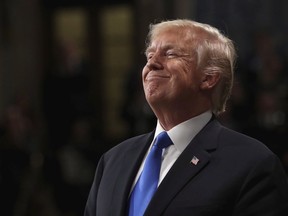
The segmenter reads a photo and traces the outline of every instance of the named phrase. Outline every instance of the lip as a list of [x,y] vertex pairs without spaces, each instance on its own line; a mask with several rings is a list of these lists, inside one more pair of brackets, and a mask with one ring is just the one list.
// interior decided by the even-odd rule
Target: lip
[[169,77],[168,75],[158,74],[153,74],[155,73],[152,74],[148,73],[145,79],[146,80],[150,81],[151,80],[166,79],[170,78]]

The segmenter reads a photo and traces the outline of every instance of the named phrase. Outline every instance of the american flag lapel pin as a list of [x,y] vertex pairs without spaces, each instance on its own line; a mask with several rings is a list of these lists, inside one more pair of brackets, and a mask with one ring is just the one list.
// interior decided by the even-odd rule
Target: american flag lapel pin
[[195,156],[194,155],[190,162],[191,163],[194,165],[197,165],[199,161],[199,159]]

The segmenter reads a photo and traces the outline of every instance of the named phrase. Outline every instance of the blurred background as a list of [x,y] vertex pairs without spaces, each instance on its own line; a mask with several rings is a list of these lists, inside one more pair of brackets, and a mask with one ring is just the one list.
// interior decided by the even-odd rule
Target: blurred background
[[155,118],[143,98],[141,82],[141,71],[145,61],[143,53],[149,23],[164,19],[181,18],[189,18],[214,25],[235,41],[238,54],[235,86],[227,111],[221,118],[223,124],[263,141],[268,147],[278,155],[288,174],[288,25],[288,1],[283,0],[149,0],[0,0],[0,191],[1,201],[0,214],[4,216],[82,216],[98,159],[102,153],[124,139],[151,130],[155,125]]

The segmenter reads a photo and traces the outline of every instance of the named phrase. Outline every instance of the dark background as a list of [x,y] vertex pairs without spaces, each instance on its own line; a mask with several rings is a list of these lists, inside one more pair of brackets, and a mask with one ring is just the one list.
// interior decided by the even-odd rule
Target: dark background
[[82,216],[98,159],[102,153],[127,137],[150,131],[155,125],[155,118],[143,97],[141,82],[141,72],[145,59],[143,53],[149,23],[164,19],[181,18],[189,18],[214,25],[235,42],[238,55],[235,84],[226,112],[221,118],[222,124],[261,140],[279,157],[288,174],[288,56],[288,1],[284,0],[150,0],[119,1],[115,0],[96,1],[90,0],[1,0],[0,5],[0,195],[1,199],[0,214],[6,216]]

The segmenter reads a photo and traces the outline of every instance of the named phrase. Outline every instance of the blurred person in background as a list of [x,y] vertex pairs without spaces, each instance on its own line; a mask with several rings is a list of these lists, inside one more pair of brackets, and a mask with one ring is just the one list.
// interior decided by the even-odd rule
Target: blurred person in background
[[[287,57],[285,57],[285,50],[283,50],[283,45],[279,43],[278,37],[273,36],[273,32],[268,30],[255,30],[253,40],[253,48],[251,54],[247,56],[247,60],[246,64],[242,69],[244,73],[240,73],[244,78],[242,82],[245,86],[246,102],[246,112],[244,111],[246,118],[241,116],[242,119],[246,119],[246,124],[243,124],[243,132],[258,139],[263,142],[276,154],[279,156],[285,169],[288,175],[288,168],[286,156],[288,153],[288,148],[287,144],[288,140],[287,132],[288,124],[288,120],[287,116],[288,112],[288,105],[287,101],[288,95],[287,82],[288,84],[287,65]],[[281,142],[274,142],[277,140],[281,140]]]
[[55,51],[55,60],[50,72],[46,75],[43,85],[43,112],[45,121],[47,125],[47,143],[48,147],[45,153],[45,158],[43,172],[44,178],[47,183],[53,189],[53,198],[56,206],[63,215],[77,215],[82,214],[86,199],[86,195],[90,188],[90,179],[93,178],[95,165],[99,158],[94,144],[98,142],[91,131],[92,130],[93,106],[90,93],[90,75],[89,64],[84,55],[79,51],[79,47],[75,42],[66,40],[56,42]]
[[[106,152],[99,161],[95,176],[85,208],[85,216],[121,215],[138,216],[152,216],[163,215],[168,216],[183,215],[204,216],[227,215],[280,216],[288,215],[288,189],[287,178],[279,159],[269,148],[261,142],[253,138],[227,128],[218,121],[219,116],[225,111],[226,103],[231,93],[234,75],[234,65],[236,56],[233,42],[212,26],[189,20],[170,20],[151,25],[146,50],[147,62],[142,71],[142,78],[145,96],[157,119],[156,129],[151,132],[128,139]],[[158,135],[164,133],[171,146],[161,149],[161,156],[162,163],[156,181],[147,198],[148,190],[141,188],[147,183],[142,179],[147,173],[149,181],[149,173],[154,167],[147,171],[147,165],[150,161],[150,153],[155,150],[154,141],[158,143]]]
[[0,196],[4,203],[1,207],[1,215],[11,216],[16,215],[20,212],[26,210],[28,201],[32,196],[32,192],[28,189],[37,187],[33,184],[37,178],[35,175],[34,162],[35,155],[39,155],[38,140],[37,134],[39,126],[36,120],[34,111],[31,107],[29,98],[25,95],[20,94],[16,96],[14,101],[6,107],[4,114],[0,121],[0,192]]

